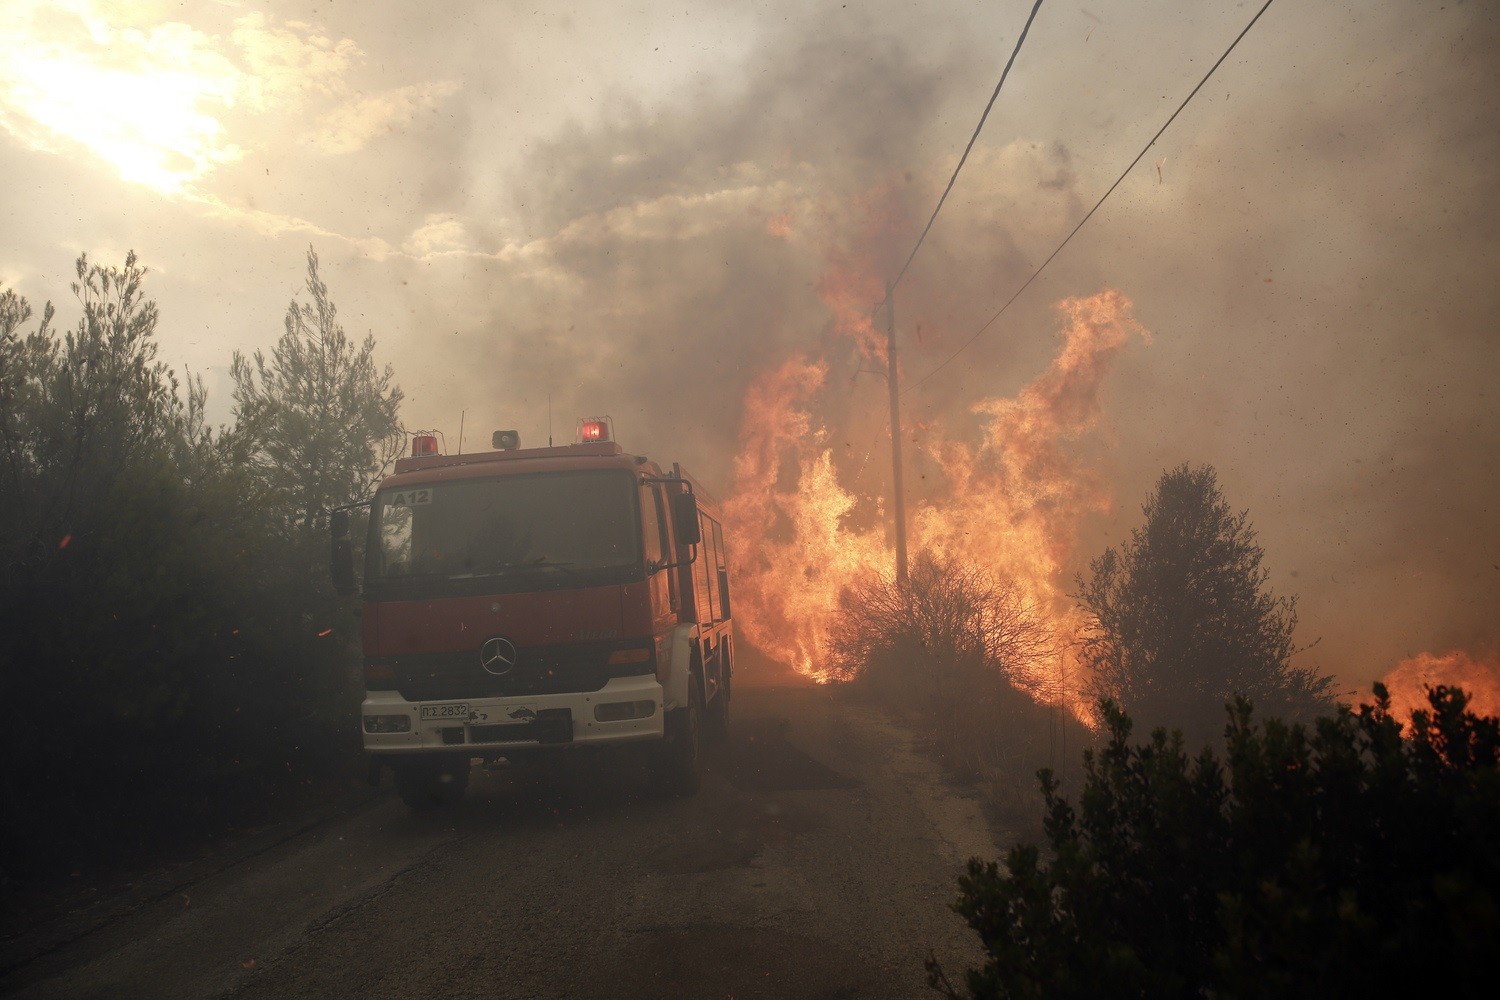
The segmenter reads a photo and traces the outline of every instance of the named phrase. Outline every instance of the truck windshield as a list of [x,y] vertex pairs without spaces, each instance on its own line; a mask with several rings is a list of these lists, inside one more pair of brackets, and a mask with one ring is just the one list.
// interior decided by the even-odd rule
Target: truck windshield
[[374,505],[368,579],[373,586],[448,583],[467,591],[466,580],[492,591],[603,584],[640,570],[640,542],[633,476],[626,472],[612,470],[514,475],[491,479],[453,481],[379,492]]

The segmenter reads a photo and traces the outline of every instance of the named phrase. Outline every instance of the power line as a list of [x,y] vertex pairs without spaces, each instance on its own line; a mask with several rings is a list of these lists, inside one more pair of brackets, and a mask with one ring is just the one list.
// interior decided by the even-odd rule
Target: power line
[[968,143],[929,220],[891,286],[892,293],[899,284],[936,219],[982,129],[1024,41],[1043,0],[1036,0],[1011,55]]
[[1273,0],[1266,0],[1265,3],[1136,157],[1130,163],[1105,193],[1074,228],[1020,287],[978,330],[945,360],[903,391],[903,395],[917,388],[948,365],[994,324],[1064,248],[1139,162],[1209,79],[1270,6]]

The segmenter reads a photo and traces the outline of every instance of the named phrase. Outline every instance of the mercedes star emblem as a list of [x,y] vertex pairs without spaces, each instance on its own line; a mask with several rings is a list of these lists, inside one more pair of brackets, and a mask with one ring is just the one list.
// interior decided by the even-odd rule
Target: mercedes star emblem
[[483,644],[480,651],[480,662],[483,669],[488,673],[495,676],[502,676],[510,672],[517,663],[517,649],[510,640],[500,637],[492,637]]

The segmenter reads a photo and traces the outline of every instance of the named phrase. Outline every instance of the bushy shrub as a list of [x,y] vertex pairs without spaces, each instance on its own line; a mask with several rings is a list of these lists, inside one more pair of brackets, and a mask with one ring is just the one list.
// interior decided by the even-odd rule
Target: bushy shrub
[[[1049,853],[1027,843],[1012,849],[1003,865],[971,859],[955,908],[979,935],[989,956],[985,966],[968,972],[962,984],[973,997],[1247,997],[1489,994],[1500,915],[1500,773],[1500,721],[1470,713],[1463,691],[1442,687],[1430,691],[1430,710],[1416,713],[1407,733],[1391,715],[1385,689],[1377,684],[1375,704],[1318,719],[1313,730],[1272,719],[1258,725],[1243,698],[1231,708],[1223,761],[1208,749],[1189,759],[1181,736],[1157,729],[1146,744],[1132,746],[1130,719],[1110,703],[1104,706],[1108,743],[1085,756],[1085,781],[1075,808],[1049,772],[1041,772]],[[939,967],[929,961],[929,982],[952,997],[958,995]]]
[[131,254],[120,269],[77,260],[79,320],[71,330],[56,329],[51,304],[30,331],[31,307],[11,290],[0,291],[0,521],[0,597],[8,617],[0,638],[0,698],[13,709],[0,742],[0,880],[155,842],[165,835],[203,835],[201,825],[346,764],[358,739],[352,723],[359,688],[348,667],[356,628],[351,609],[336,600],[326,579],[326,539],[317,525],[299,523],[293,531],[254,457],[264,451],[251,426],[212,431],[204,425],[202,383],[182,383],[156,356],[157,306],[143,293],[146,271]]

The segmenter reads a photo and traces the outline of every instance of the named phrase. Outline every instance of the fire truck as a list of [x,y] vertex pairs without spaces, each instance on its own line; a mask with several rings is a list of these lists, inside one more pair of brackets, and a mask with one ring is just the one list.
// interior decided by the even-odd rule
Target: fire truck
[[669,794],[688,795],[698,788],[701,742],[728,727],[734,657],[729,578],[722,526],[713,501],[687,472],[621,450],[608,419],[582,420],[575,444],[526,449],[512,430],[494,433],[491,452],[443,455],[434,435],[419,435],[368,503],[362,575],[356,577],[350,514],[355,505],[331,513],[331,569],[336,591],[360,597],[365,696],[361,710],[362,736],[376,780],[388,765],[401,798],[414,810],[435,809],[463,797],[474,761],[515,763],[572,750],[637,747],[647,755],[652,778]]

